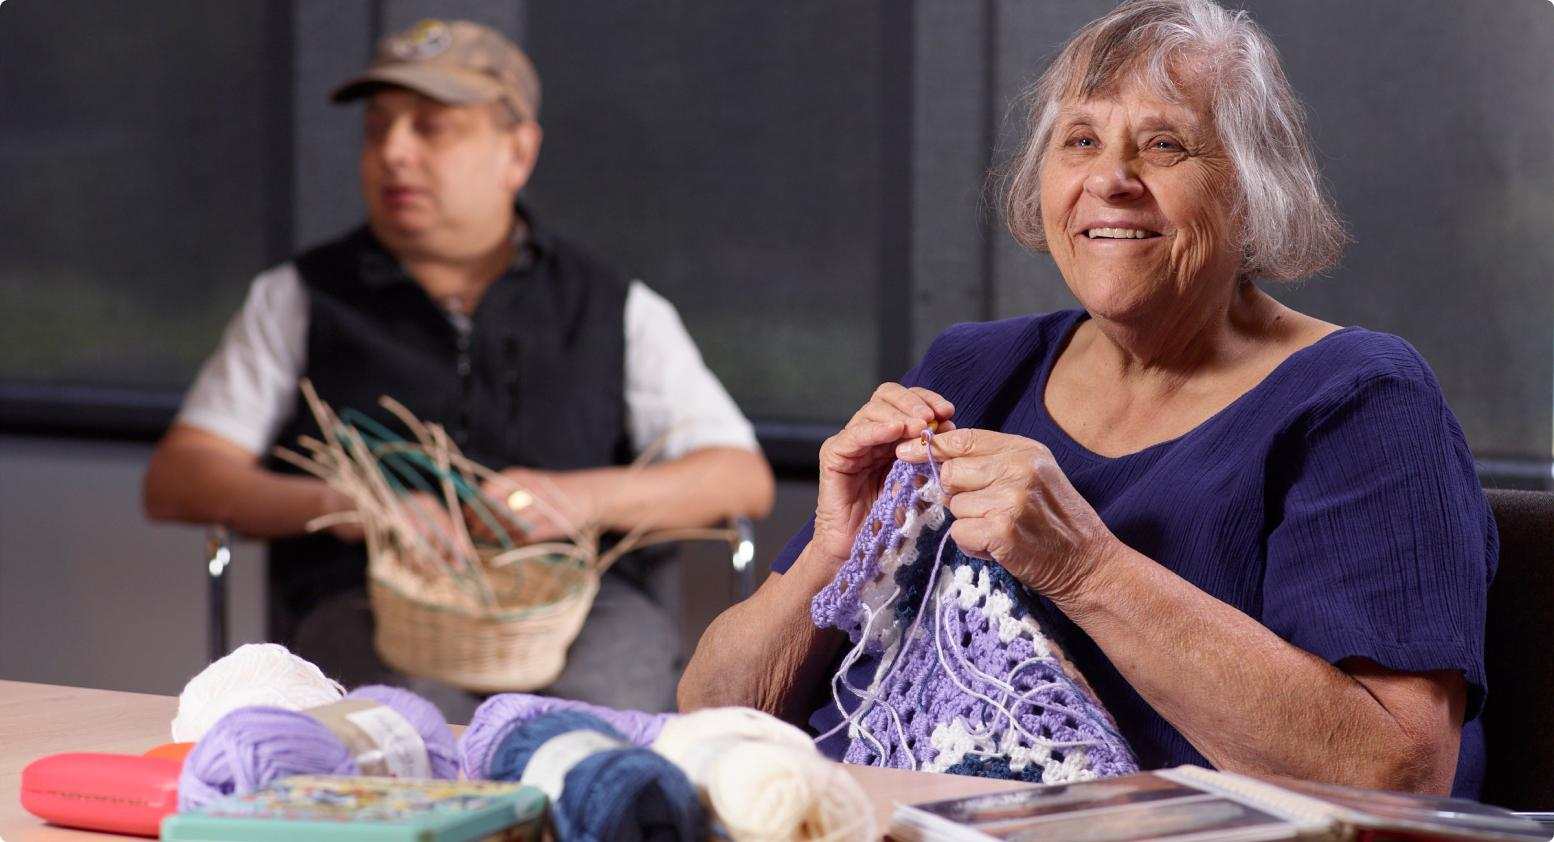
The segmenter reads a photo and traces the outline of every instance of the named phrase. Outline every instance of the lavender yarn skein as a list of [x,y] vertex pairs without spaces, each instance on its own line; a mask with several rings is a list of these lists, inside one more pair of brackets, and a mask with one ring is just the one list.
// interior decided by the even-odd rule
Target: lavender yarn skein
[[251,707],[232,710],[217,721],[198,742],[185,761],[180,776],[178,791],[180,812],[196,809],[224,796],[252,792],[274,780],[294,774],[357,774],[357,767],[348,750],[327,727],[301,713],[273,707]]
[[382,685],[365,685],[347,694],[346,699],[358,698],[370,700],[391,708],[401,714],[416,730],[426,748],[432,776],[439,779],[456,779],[459,771],[458,751],[453,735],[441,711],[431,702],[408,690]]
[[574,711],[587,714],[607,724],[634,746],[648,746],[654,741],[671,714],[651,714],[637,711],[613,709],[578,701],[520,693],[494,695],[479,706],[459,742],[459,753],[462,772],[466,778],[477,780],[489,778],[494,754],[503,741],[514,729],[543,715],[557,711]]
[[[196,809],[222,796],[250,793],[282,777],[299,774],[360,774],[351,752],[328,727],[303,713],[270,707],[250,707],[233,710],[217,721],[198,742],[182,766],[179,787],[179,811]],[[426,745],[433,776],[448,779],[457,777],[456,752],[452,734],[434,705],[411,692],[383,686],[366,686],[347,694],[346,698],[367,699],[394,709],[413,725]]]

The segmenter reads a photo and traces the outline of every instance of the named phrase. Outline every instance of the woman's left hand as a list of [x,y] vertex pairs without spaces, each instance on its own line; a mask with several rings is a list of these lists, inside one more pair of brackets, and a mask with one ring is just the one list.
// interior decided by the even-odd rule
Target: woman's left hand
[[[963,553],[997,562],[1026,586],[1054,600],[1060,606],[1085,591],[1119,543],[1087,501],[1075,490],[1047,448],[1035,440],[1008,434],[970,428],[953,430],[933,437],[933,451],[949,512],[956,518],[949,533]],[[900,444],[897,457],[920,464],[928,457],[922,441]]]

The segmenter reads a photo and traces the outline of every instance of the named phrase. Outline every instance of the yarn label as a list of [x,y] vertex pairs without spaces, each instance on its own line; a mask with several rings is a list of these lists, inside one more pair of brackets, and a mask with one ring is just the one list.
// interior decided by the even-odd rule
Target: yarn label
[[604,751],[625,747],[625,743],[597,731],[585,729],[563,733],[549,739],[537,748],[525,766],[520,782],[540,789],[554,802],[560,799],[566,775],[573,767],[591,755]]
[[346,699],[336,703],[306,710],[307,715],[323,724],[345,744],[352,754],[360,774],[371,776],[389,776],[405,778],[432,778],[428,753],[419,732],[405,717],[391,708],[366,699]]

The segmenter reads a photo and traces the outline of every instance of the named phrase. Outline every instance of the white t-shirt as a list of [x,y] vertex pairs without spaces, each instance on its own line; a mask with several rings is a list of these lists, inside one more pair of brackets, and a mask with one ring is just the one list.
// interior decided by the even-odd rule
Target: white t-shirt
[[[308,299],[294,265],[286,262],[255,277],[242,309],[230,320],[219,346],[203,366],[182,404],[177,420],[228,439],[256,455],[264,454],[294,411],[296,390],[304,365],[308,327]],[[624,377],[627,424],[633,446],[638,453],[668,432],[661,458],[672,459],[709,446],[759,450],[752,427],[703,360],[672,304],[636,279],[629,286],[624,308],[625,351]]]

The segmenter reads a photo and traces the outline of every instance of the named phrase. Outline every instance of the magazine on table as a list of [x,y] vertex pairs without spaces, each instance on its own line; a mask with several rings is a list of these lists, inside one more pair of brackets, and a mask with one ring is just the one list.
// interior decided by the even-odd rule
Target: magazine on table
[[1278,778],[1265,780],[1189,766],[1074,784],[1038,786],[1004,792],[896,807],[891,824],[891,837],[900,840],[1004,840],[1008,842],[1118,842],[1153,839],[1181,842],[1260,842],[1264,840],[1355,840],[1359,842],[1446,840],[1469,842],[1521,842],[1550,839],[1550,833],[1537,823],[1512,812],[1462,799],[1365,790]]

